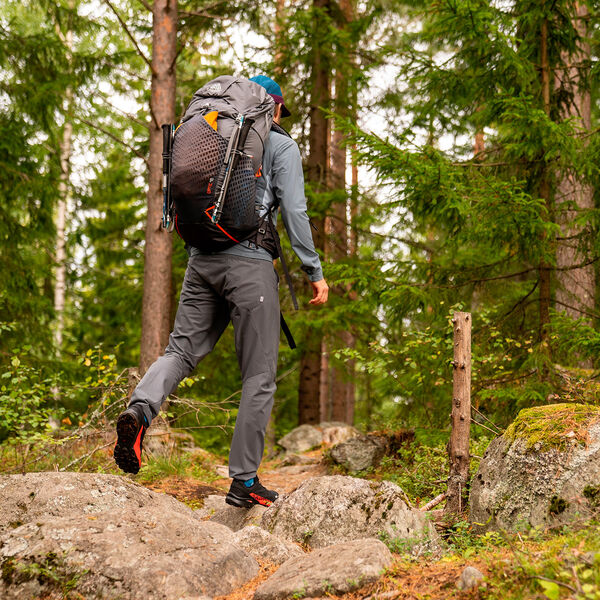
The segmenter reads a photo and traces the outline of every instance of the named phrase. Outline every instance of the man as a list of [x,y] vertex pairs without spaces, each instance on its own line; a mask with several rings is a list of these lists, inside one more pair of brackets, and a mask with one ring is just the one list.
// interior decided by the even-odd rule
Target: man
[[[126,472],[137,473],[141,465],[141,451],[144,434],[166,398],[213,348],[231,319],[233,323],[236,351],[242,375],[242,393],[229,456],[229,474],[233,480],[225,502],[238,507],[249,507],[255,504],[270,505],[279,495],[261,485],[257,474],[264,448],[264,437],[273,402],[277,364],[280,319],[277,275],[269,251],[248,241],[216,253],[204,254],[197,248],[191,248],[173,331],[164,355],[151,366],[134,391],[126,411],[119,416],[117,423],[118,440],[114,452],[116,463]],[[257,183],[257,202],[262,217],[278,201],[292,247],[311,282],[313,294],[310,304],[324,304],[328,297],[328,288],[313,241],[307,214],[301,158],[297,144],[282,132],[270,131],[263,155],[262,174]],[[261,75],[250,79],[265,88],[275,102],[274,123],[290,114],[284,103],[280,86],[268,77]]]

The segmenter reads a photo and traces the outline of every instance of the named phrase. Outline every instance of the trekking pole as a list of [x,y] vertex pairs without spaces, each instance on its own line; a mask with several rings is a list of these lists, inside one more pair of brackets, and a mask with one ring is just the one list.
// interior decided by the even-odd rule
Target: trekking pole
[[218,174],[215,189],[217,197],[211,219],[214,224],[218,223],[223,209],[223,204],[231,176],[234,151],[237,147],[240,134],[244,121],[244,117],[240,112],[235,119],[235,127],[231,134],[221,169]]
[[163,151],[162,155],[163,161],[163,204],[162,227],[166,229],[170,232],[173,228],[171,196],[170,183],[173,134],[173,125],[169,123],[162,125],[163,137]]
[[[255,120],[245,118],[241,115],[237,115],[240,120],[236,132],[234,144],[231,143],[234,137],[233,133],[230,142],[228,149],[229,157],[226,153],[226,157],[224,164],[226,163],[226,171],[222,186],[218,188],[219,180],[217,182],[217,186],[218,198],[215,204],[215,208],[211,219],[213,223],[218,223],[221,216],[226,195],[230,180],[239,160],[239,156],[244,153],[243,151],[249,131]],[[238,118],[235,122],[238,123]]]

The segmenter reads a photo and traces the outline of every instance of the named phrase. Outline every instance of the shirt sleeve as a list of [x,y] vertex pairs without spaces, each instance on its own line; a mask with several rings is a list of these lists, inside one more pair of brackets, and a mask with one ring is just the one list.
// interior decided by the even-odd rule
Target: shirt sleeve
[[291,243],[292,248],[302,264],[302,268],[312,282],[320,281],[324,277],[319,256],[315,249],[307,209],[306,200],[304,192],[304,180],[300,152],[296,143],[290,139],[286,139],[286,145],[275,155],[271,174],[273,191],[279,201],[284,225]]

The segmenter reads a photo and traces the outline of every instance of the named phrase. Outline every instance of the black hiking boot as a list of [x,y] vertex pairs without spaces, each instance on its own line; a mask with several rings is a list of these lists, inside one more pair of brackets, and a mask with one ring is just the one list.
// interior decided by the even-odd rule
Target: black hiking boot
[[147,421],[145,416],[139,416],[137,411],[133,408],[129,408],[122,413],[118,418],[116,427],[118,439],[114,451],[114,459],[120,469],[128,473],[137,474],[141,466],[141,460],[142,444],[145,433],[148,428]]
[[265,506],[270,506],[279,496],[277,492],[266,489],[259,481],[258,477],[254,477],[254,482],[252,486],[246,486],[243,480],[233,479],[230,489],[225,499],[226,503],[233,506],[245,508],[250,508],[254,505],[259,504]]

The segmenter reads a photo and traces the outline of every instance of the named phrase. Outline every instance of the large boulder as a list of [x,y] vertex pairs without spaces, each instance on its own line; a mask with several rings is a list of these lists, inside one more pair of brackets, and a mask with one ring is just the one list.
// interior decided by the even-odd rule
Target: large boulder
[[330,445],[341,443],[360,435],[360,432],[354,427],[346,423],[334,421],[330,422],[321,422],[318,426],[323,435],[323,443]]
[[373,436],[358,436],[333,446],[330,451],[330,456],[333,462],[345,467],[348,471],[355,472],[361,471],[377,465],[385,453],[386,447],[385,441],[382,438]]
[[260,524],[263,514],[268,509],[261,505],[255,505],[250,508],[243,508],[227,505],[223,500],[223,507],[219,509],[211,516],[209,520],[224,525],[233,531],[237,531],[247,526]]
[[255,526],[247,526],[235,532],[233,538],[236,545],[253,556],[260,563],[268,563],[276,565],[280,565],[292,557],[299,556],[304,554],[300,547],[293,543],[288,541],[281,540],[259,527]]
[[435,529],[422,512],[410,508],[405,501],[405,495],[401,488],[390,482],[372,482],[347,476],[335,475],[308,479],[288,496],[278,499],[263,515],[261,526],[278,537],[292,541],[303,543],[312,548],[320,548],[340,542],[383,535],[389,539],[404,540],[407,548],[428,546],[435,549],[439,538]]
[[241,586],[258,573],[258,564],[251,556],[234,544],[233,533],[221,524],[198,521],[188,507],[169,496],[153,492],[119,476],[81,473],[32,473],[0,477],[0,559],[2,563],[2,577],[0,581],[0,598],[11,600],[45,597],[71,589],[86,598],[135,600],[142,598],[166,600],[226,594]]
[[495,529],[519,530],[535,526],[543,527],[563,524],[590,517],[600,506],[600,408],[576,403],[564,403],[523,409],[502,436],[493,440],[486,450],[470,488],[470,519],[479,531]]
[[318,597],[349,592],[377,580],[385,569],[392,561],[392,556],[389,550],[381,541],[374,539],[361,539],[355,541],[342,543],[313,551],[312,553],[288,560],[264,583],[255,591],[254,600],[282,600],[292,598]]
[[319,446],[323,441],[323,433],[318,429],[311,425],[305,424],[297,427],[281,438],[278,442],[287,452],[297,453],[306,451],[316,446]]

